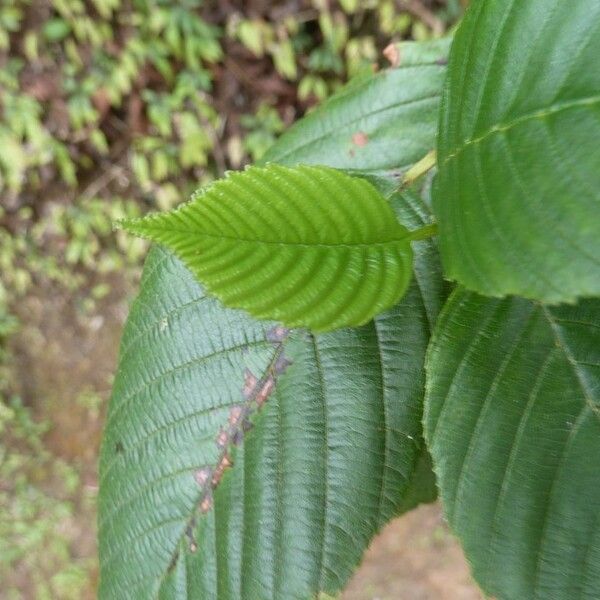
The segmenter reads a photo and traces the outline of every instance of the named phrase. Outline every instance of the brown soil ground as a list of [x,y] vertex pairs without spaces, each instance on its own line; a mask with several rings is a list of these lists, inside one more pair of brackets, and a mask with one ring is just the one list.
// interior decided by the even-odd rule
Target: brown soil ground
[[437,504],[422,506],[389,524],[373,542],[360,567],[342,596],[342,600],[483,600],[483,596],[471,579],[469,569],[459,544],[451,534],[442,518],[441,507]]

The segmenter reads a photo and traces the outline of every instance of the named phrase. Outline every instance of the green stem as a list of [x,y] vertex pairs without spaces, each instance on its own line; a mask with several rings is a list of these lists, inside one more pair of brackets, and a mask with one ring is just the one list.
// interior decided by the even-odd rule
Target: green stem
[[420,178],[431,170],[436,164],[437,158],[437,154],[436,150],[431,150],[420,160],[411,167],[405,174],[402,181],[402,186],[403,188],[411,186],[414,183]]
[[431,223],[419,229],[409,232],[409,239],[412,241],[418,241],[427,239],[432,237],[438,234],[438,228],[437,223]]

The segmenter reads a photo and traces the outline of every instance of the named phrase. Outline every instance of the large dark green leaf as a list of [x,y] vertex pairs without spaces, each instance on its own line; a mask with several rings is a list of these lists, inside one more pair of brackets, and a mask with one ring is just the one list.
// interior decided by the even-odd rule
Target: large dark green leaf
[[[410,304],[386,314],[364,328],[316,337],[300,332],[285,345],[285,357],[292,362],[246,440],[232,455],[234,465],[215,492],[214,506],[193,536],[200,549],[192,555],[188,539],[181,545],[179,559],[164,589],[176,586],[191,588],[198,572],[205,577],[199,598],[312,598],[318,591],[337,592],[347,580],[376,530],[398,512],[418,455],[420,429],[417,416],[421,413],[421,364],[417,353],[403,359],[396,342],[401,335],[422,352],[425,313],[416,290],[412,290]],[[415,312],[406,308],[420,304],[421,319],[414,321]],[[218,558],[212,568],[207,567],[206,557],[212,554]]]
[[[435,247],[431,241],[415,243],[414,279],[402,303],[363,327],[314,337],[300,330],[289,336],[269,323],[259,323],[207,296],[180,262],[161,248],[151,251],[140,292],[126,326],[101,456],[100,525],[101,598],[286,599],[311,598],[321,591],[335,593],[346,581],[378,527],[400,511],[431,496],[427,468],[423,469],[420,417],[422,411],[424,351],[444,293]],[[431,218],[420,200],[411,193],[396,194],[391,201],[401,223],[413,230]],[[410,68],[417,89],[419,79],[432,77],[440,84],[443,67]],[[342,110],[337,117],[340,130],[357,115]],[[424,149],[434,147],[433,131],[422,143]],[[397,92],[395,79],[393,89],[379,88],[390,97]],[[406,157],[399,151],[395,164],[403,165]],[[387,190],[390,184],[376,178],[372,180]],[[223,470],[225,455],[234,464]],[[356,94],[368,93],[368,86],[359,88]],[[213,491],[212,478],[220,482]],[[415,481],[416,471],[425,476]]]
[[439,175],[433,202],[440,229],[440,250],[446,275],[481,293],[494,296],[513,294],[549,302],[572,301],[578,296],[600,295],[600,69],[596,68],[600,51],[600,3],[596,0],[569,2],[562,0],[474,0],[457,34],[451,53],[448,79],[443,101],[438,153]]
[[[154,251],[148,263],[140,297],[135,302],[127,326],[102,450],[100,513],[101,598],[153,597],[169,573],[160,597],[223,598],[308,598],[320,590],[334,592],[343,586],[378,527],[399,512],[421,450],[420,423],[423,382],[422,365],[429,332],[443,293],[432,243],[423,241],[416,261],[418,278],[401,304],[364,327],[315,337],[298,332],[284,344],[285,359],[291,362],[260,413],[252,397],[246,410],[243,391],[250,372],[256,377],[258,390],[267,386],[280,346],[270,341],[272,325],[255,322],[242,313],[225,309],[216,300],[206,296],[191,274],[175,259],[161,250]],[[203,483],[222,463],[221,429],[226,429],[239,406],[255,425],[243,446],[229,445],[226,450],[233,463],[208,506],[202,505],[212,490]],[[411,216],[417,199],[397,196],[395,203],[413,225],[419,217]],[[182,584],[189,594],[166,592]],[[229,431],[231,439],[242,434]]]
[[462,542],[477,580],[487,592],[502,600],[551,600],[594,599],[600,598],[600,382],[600,300],[583,300],[578,305],[547,308],[523,299],[490,299],[460,290],[453,294],[439,320],[428,357],[425,433],[433,457],[447,518]]

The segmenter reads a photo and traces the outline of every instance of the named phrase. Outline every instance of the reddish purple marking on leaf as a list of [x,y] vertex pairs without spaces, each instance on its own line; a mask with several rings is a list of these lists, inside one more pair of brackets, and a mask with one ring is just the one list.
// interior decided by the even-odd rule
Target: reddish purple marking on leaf
[[230,410],[229,418],[228,421],[231,427],[237,427],[243,417],[243,407],[239,406],[233,406]]
[[242,392],[244,399],[248,400],[254,394],[258,380],[256,376],[248,369],[246,369],[244,375],[244,384]]
[[213,491],[219,484],[226,470],[233,465],[229,452],[231,445],[239,445],[243,440],[245,433],[253,427],[250,416],[264,404],[275,388],[276,377],[284,372],[292,362],[283,355],[282,343],[291,332],[280,325],[267,332],[267,339],[278,346],[274,356],[263,377],[259,380],[249,369],[245,369],[242,393],[246,402],[242,405],[235,405],[230,408],[227,425],[219,430],[216,439],[217,446],[222,452],[217,466],[212,470],[208,465],[199,469],[194,473],[194,479],[199,486],[204,489],[204,494],[197,509],[202,513],[206,513],[213,508]]
[[243,440],[243,431],[240,429],[236,429],[232,436],[231,437],[231,441],[234,446],[239,446]]
[[216,439],[216,443],[219,448],[225,448],[227,445],[229,441],[229,436],[227,432],[223,429],[221,429],[218,434]]
[[266,336],[266,340],[272,343],[281,343],[289,336],[290,330],[280,325],[278,325],[267,331]]
[[212,472],[209,467],[204,467],[194,472],[194,478],[196,482],[199,486],[204,487],[206,483],[210,480]]
[[265,402],[274,389],[275,381],[273,376],[269,375],[262,385],[259,391],[256,396],[256,403],[260,408]]
[[359,147],[363,147],[367,145],[369,141],[368,135],[365,133],[361,131],[360,131],[353,134],[352,139],[352,143],[355,145]]
[[277,358],[273,367],[274,372],[278,375],[284,373],[285,371],[292,363],[284,354],[280,354]]

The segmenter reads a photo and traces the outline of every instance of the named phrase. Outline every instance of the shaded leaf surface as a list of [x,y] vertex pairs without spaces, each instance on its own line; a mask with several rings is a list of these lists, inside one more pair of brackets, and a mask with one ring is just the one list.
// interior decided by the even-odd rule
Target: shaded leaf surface
[[449,75],[443,99],[438,154],[440,169],[433,203],[440,227],[440,249],[446,275],[483,294],[497,296],[513,294],[554,303],[600,294],[600,155],[597,141],[600,134],[600,71],[595,67],[600,53],[600,4],[595,0],[570,3],[559,0],[535,0],[524,2],[497,0],[480,0],[473,2],[455,38],[449,64]]
[[460,290],[452,295],[438,323],[427,362],[428,376],[424,432],[434,459],[447,519],[462,541],[477,580],[488,593],[502,600],[598,598],[600,594],[600,342],[600,301],[587,299],[574,306],[548,308],[520,299],[494,300]]
[[411,274],[412,253],[408,230],[396,220],[390,204],[369,181],[325,167],[304,166],[292,168],[272,164],[266,167],[251,167],[243,172],[232,173],[226,178],[197,193],[192,201],[168,213],[156,213],[144,218],[122,223],[125,229],[163,244],[177,255],[207,289],[227,306],[245,309],[254,317],[279,321],[290,327],[305,326],[316,332],[365,324],[379,313],[395,304],[406,290]]
[[374,75],[352,81],[323,105],[297,123],[266,153],[263,162],[275,162],[286,165],[309,164],[322,164],[341,169],[386,173],[404,170],[420,159],[435,146],[441,90],[446,72],[445,61],[448,54],[451,38],[431,42],[402,44],[400,68],[383,70]]
[[[233,408],[244,404],[249,372],[264,382],[281,347],[273,343],[272,324],[257,323],[239,311],[226,309],[216,300],[207,296],[188,270],[166,250],[153,248],[146,264],[142,286],[127,322],[101,456],[100,526],[101,598],[217,599],[312,598],[322,589],[334,593],[342,587],[377,529],[394,514],[432,496],[430,472],[423,466],[420,418],[423,393],[423,359],[430,331],[445,294],[434,244],[430,241],[415,244],[414,276],[403,302],[363,327],[311,337],[299,331],[284,341],[283,352],[292,363],[280,377],[262,409],[251,414],[252,427],[240,445],[228,445],[233,466],[225,470],[207,513],[202,510],[206,489],[198,485],[198,471],[218,466],[223,451],[216,443],[222,427],[229,422]],[[412,230],[429,221],[430,215],[419,199],[408,193],[390,199],[399,221]],[[435,74],[439,84],[438,68],[413,71],[411,81]],[[336,124],[341,128],[356,115],[342,110]],[[428,139],[423,138],[424,153],[435,144],[432,131]],[[343,145],[329,155],[330,161],[345,154]],[[390,96],[398,91],[395,81],[393,88],[379,90]],[[395,163],[402,164],[406,158],[399,152]],[[286,147],[286,136],[278,144]]]

